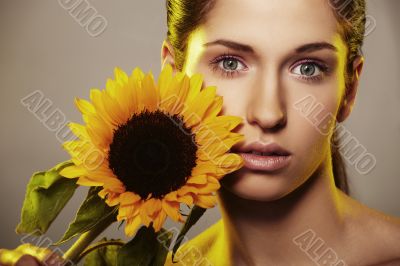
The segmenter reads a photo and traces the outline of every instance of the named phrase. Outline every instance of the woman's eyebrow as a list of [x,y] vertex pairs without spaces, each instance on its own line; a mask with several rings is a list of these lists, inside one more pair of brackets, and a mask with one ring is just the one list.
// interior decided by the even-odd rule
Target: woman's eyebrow
[[[255,53],[253,48],[251,46],[228,40],[223,39],[219,39],[214,41],[203,44],[204,47],[207,47],[215,45],[221,45],[232,49],[235,50],[248,53],[253,54]],[[310,43],[302,45],[294,49],[294,53],[300,54],[301,53],[309,53],[320,50],[327,49],[337,52],[339,50],[335,46],[327,42],[316,42],[314,43]]]
[[309,53],[320,50],[327,49],[331,50],[335,52],[339,52],[338,51],[337,47],[327,42],[314,42],[316,43],[311,43],[303,45],[295,49],[295,53],[299,54],[302,53]]
[[207,47],[215,45],[222,45],[231,49],[247,53],[254,54],[254,51],[252,47],[248,45],[242,44],[232,41],[221,39],[214,41],[203,44],[204,47]]

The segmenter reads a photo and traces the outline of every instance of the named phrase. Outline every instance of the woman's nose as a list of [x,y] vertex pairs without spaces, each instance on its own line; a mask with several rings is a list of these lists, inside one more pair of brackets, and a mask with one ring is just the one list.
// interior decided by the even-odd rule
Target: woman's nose
[[247,119],[248,123],[253,125],[257,125],[264,130],[276,130],[280,128],[286,124],[287,117],[284,108],[285,102],[283,98],[284,97],[283,93],[280,89],[279,82],[277,78],[267,80],[265,78],[263,82],[257,82],[256,84],[252,89],[252,94],[248,103],[247,108]]

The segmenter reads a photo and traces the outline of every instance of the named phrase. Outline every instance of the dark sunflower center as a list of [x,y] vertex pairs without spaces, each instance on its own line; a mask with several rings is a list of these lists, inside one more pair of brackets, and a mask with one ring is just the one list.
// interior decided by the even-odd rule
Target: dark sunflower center
[[178,189],[185,184],[192,171],[196,164],[196,158],[197,146],[194,140],[194,135],[190,129],[186,128],[181,118],[178,115],[170,116],[160,111],[150,112],[146,111],[134,116],[125,124],[115,130],[113,140],[110,146],[109,157],[109,167],[113,172],[124,184],[127,190],[134,192],[145,199],[152,192],[152,197],[161,198],[170,192]]

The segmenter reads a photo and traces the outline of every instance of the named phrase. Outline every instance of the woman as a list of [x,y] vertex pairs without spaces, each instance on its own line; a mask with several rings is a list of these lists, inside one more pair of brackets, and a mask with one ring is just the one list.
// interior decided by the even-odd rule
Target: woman
[[[175,260],[181,259],[181,265],[252,265],[349,265],[360,266],[373,265],[400,265],[400,221],[365,206],[349,197],[345,169],[337,149],[335,123],[326,123],[327,130],[322,131],[320,121],[314,122],[307,117],[309,106],[319,104],[324,107],[318,117],[333,117],[338,124],[349,117],[354,103],[364,60],[361,51],[365,28],[365,0],[344,1],[298,0],[284,1],[262,0],[214,0],[202,1],[168,0],[167,4],[168,12],[168,37],[162,48],[162,64],[168,63],[188,73],[201,72],[204,76],[205,85],[217,85],[218,93],[224,97],[224,113],[243,117],[244,122],[236,131],[245,135],[245,140],[231,150],[242,153],[246,163],[245,167],[223,178],[218,197],[222,219],[182,247]],[[267,151],[272,143],[278,145],[290,155],[284,157],[287,163],[270,165],[268,156],[249,155],[249,152]]]
[[[223,178],[221,188],[218,193],[222,219],[202,233],[182,246],[176,256],[177,264],[172,264],[170,252],[166,265],[352,265],[356,266],[379,265],[400,265],[400,220],[371,209],[350,198],[344,166],[337,147],[335,127],[349,117],[353,106],[364,61],[361,51],[365,26],[365,0],[342,1],[300,0],[281,1],[265,0],[167,0],[168,18],[168,37],[162,45],[162,65],[170,64],[177,70],[184,70],[189,74],[199,72],[204,75],[205,86],[214,85],[218,87],[218,93],[224,97],[223,113],[243,117],[243,124],[235,130],[245,135],[245,140],[234,147],[231,151],[241,153],[246,162],[245,167]],[[310,106],[324,106],[317,116],[335,118],[327,123],[310,119]],[[34,263],[32,257],[24,256],[24,260]],[[280,153],[280,157],[273,157],[271,153]]]

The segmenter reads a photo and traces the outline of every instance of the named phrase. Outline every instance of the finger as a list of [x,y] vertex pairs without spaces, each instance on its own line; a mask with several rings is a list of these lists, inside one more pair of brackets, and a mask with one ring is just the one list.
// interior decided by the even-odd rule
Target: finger
[[16,262],[15,266],[39,266],[41,265],[39,261],[34,257],[30,255],[24,255]]
[[65,265],[65,262],[61,256],[55,252],[52,252],[51,254],[44,259],[44,265],[49,266],[60,266]]

